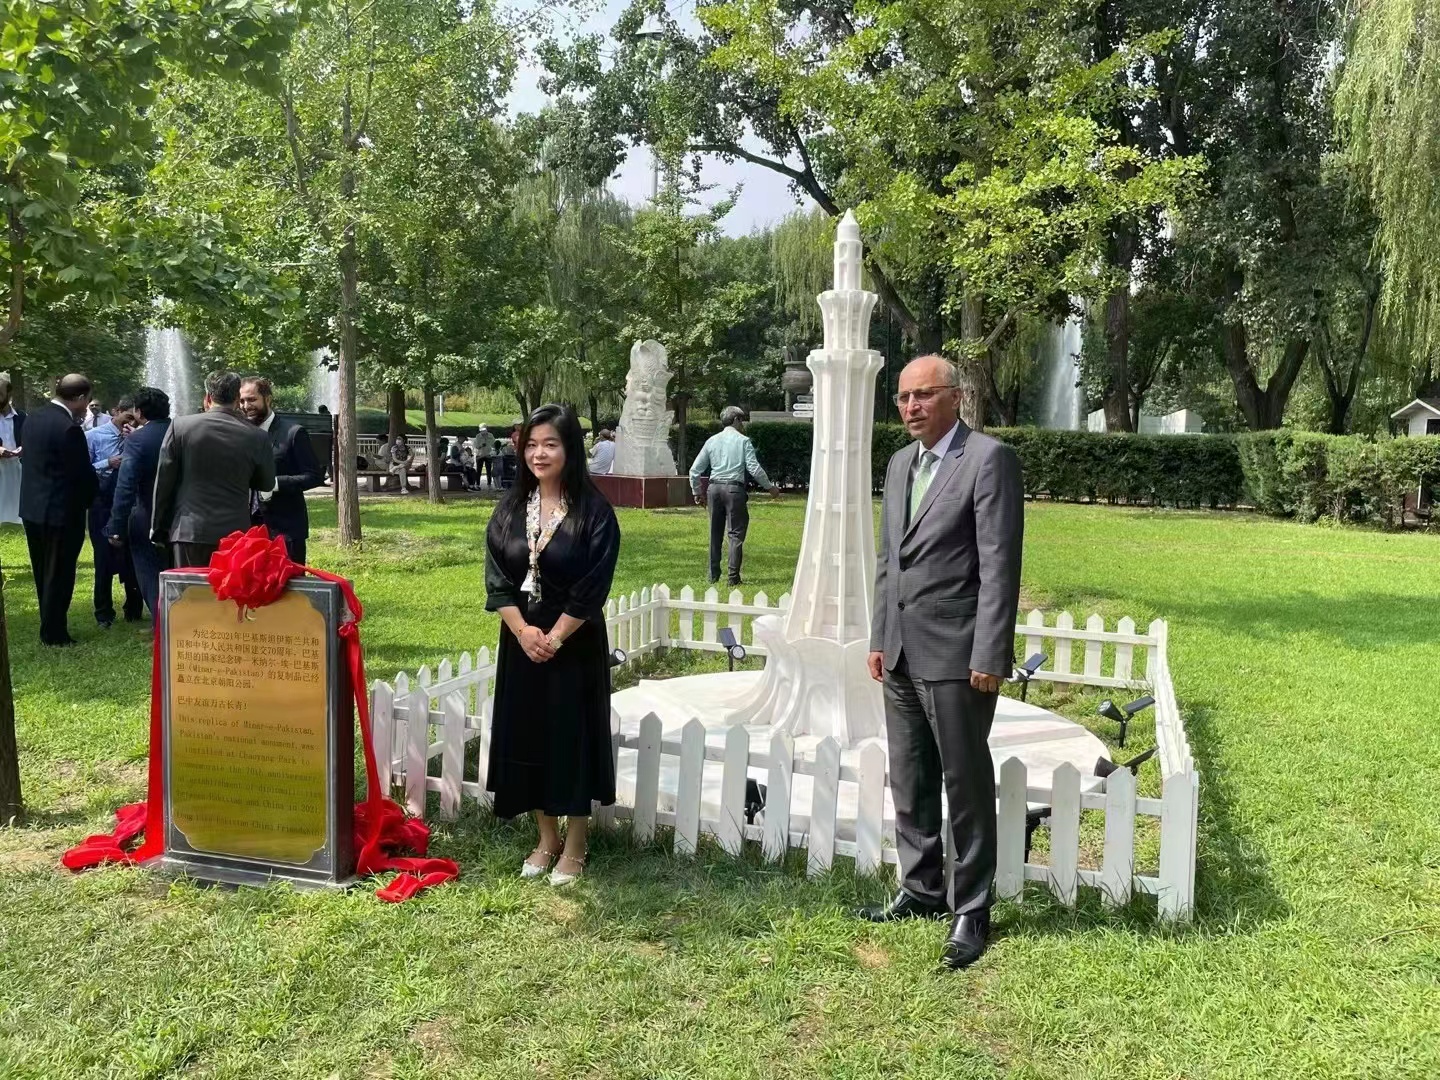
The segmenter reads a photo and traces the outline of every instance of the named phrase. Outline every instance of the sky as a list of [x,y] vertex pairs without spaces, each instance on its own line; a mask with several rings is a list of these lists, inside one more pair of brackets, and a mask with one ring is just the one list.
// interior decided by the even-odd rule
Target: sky
[[[774,223],[802,206],[790,191],[786,179],[765,168],[741,161],[727,163],[712,155],[705,160],[701,182],[716,186],[704,196],[709,202],[721,198],[738,185],[741,189],[736,205],[721,224],[728,235],[744,235]],[[652,193],[652,159],[648,147],[633,147],[610,183],[611,192],[633,204],[643,204]],[[511,114],[538,112],[548,100],[537,85],[542,72],[532,61],[520,65],[508,103]],[[607,33],[627,6],[627,0],[599,0],[599,9],[584,19],[571,18],[572,28],[555,27],[556,34],[564,39],[576,33]],[[669,10],[683,22],[694,26],[693,0],[678,0]],[[539,0],[521,0],[524,6],[533,6]]]

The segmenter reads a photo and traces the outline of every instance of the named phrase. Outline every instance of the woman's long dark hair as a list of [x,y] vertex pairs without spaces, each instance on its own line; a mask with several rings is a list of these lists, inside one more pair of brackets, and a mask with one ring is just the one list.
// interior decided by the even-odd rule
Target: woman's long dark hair
[[525,448],[532,431],[538,426],[551,425],[559,435],[566,455],[561,478],[568,508],[567,518],[563,528],[571,528],[584,519],[592,499],[604,499],[590,478],[582,428],[574,411],[566,406],[555,404],[546,404],[535,410],[523,424],[518,437],[516,482],[500,500],[494,516],[502,531],[508,531],[516,515],[523,517],[529,496],[538,486],[538,481],[525,460]]

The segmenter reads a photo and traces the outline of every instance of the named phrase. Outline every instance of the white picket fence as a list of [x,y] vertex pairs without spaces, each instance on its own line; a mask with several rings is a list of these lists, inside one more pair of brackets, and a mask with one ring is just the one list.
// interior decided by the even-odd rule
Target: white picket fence
[[[1042,651],[1050,657],[1035,679],[1153,693],[1158,765],[1162,777],[1160,798],[1139,796],[1136,777],[1123,768],[1084,791],[1080,772],[1066,763],[1047,778],[1048,786],[1030,785],[1024,763],[1010,757],[999,770],[997,893],[1018,900],[1025,881],[1041,882],[1066,905],[1074,904],[1080,884],[1098,888],[1106,904],[1124,904],[1137,892],[1154,894],[1164,919],[1188,919],[1193,909],[1199,781],[1174,693],[1167,656],[1168,624],[1157,619],[1141,634],[1127,617],[1109,631],[1100,615],[1091,615],[1079,629],[1067,611],[1048,622],[1043,612],[1033,610],[1017,628],[1026,657]],[[635,782],[632,803],[596,809],[597,828],[628,819],[639,842],[648,842],[660,826],[671,828],[676,854],[694,854],[701,836],[712,836],[724,850],[738,855],[747,840],[758,843],[767,859],[780,860],[790,848],[805,848],[810,875],[829,871],[836,854],[853,858],[859,874],[898,862],[891,829],[884,825],[887,755],[874,743],[862,748],[852,763],[842,763],[838,742],[825,738],[810,752],[797,754],[792,737],[777,733],[764,754],[752,752],[745,728],[730,728],[723,746],[707,745],[704,726],[693,719],[677,739],[664,737],[660,718],[650,713],[634,735],[614,733],[611,746],[618,765],[622,753],[635,755]],[[410,813],[425,814],[427,792],[438,792],[440,818],[454,818],[466,797],[490,804],[485,784],[495,669],[487,649],[477,652],[372,685],[372,711],[377,745],[382,786],[401,789]],[[753,639],[753,618],[785,610],[788,594],[771,607],[763,592],[747,604],[737,589],[723,601],[713,587],[699,601],[687,586],[676,601],[664,584],[611,600],[606,616],[612,642],[632,659],[665,647],[716,651],[719,627],[729,625],[751,654],[764,655]],[[1145,822],[1159,820],[1159,855],[1156,873],[1136,872],[1136,842]],[[1103,850],[1081,866],[1081,822],[1083,813],[1103,814]],[[746,780],[752,769],[764,771],[767,793],[761,822],[745,823]],[[857,810],[853,840],[837,836],[838,797],[844,784],[856,785]],[[1025,861],[1027,814],[1048,826],[1048,859],[1044,862]],[[659,776],[665,758],[679,760],[675,810],[659,809]],[[716,762],[722,776],[719,810],[703,806],[702,777],[707,762]],[[796,775],[813,777],[808,814],[797,813],[792,797]],[[466,765],[466,745],[478,740],[478,762]],[[428,775],[430,761],[439,756],[439,775]]]

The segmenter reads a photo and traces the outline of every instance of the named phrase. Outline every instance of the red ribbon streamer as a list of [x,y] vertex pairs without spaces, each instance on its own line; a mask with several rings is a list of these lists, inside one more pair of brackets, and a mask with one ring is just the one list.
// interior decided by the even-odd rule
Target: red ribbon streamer
[[[358,627],[364,612],[351,582],[341,577],[290,561],[282,538],[271,539],[263,525],[225,537],[208,568],[190,568],[190,572],[205,573],[218,600],[234,600],[242,610],[263,607],[281,597],[289,579],[306,573],[339,586],[348,611],[338,630],[350,676],[362,739],[368,795],[354,810],[354,844],[357,857],[356,873],[365,876],[398,870],[396,878],[375,893],[382,901],[400,903],[426,888],[458,878],[459,866],[451,859],[426,857],[430,830],[423,821],[407,817],[404,810],[381,792],[372,736],[363,654]],[[108,863],[139,864],[164,853],[164,789],[160,626],[157,619],[153,649],[148,801],[123,806],[116,810],[117,825],[111,833],[91,836],[62,854],[61,864],[76,871]],[[133,851],[128,847],[138,836],[143,840]]]

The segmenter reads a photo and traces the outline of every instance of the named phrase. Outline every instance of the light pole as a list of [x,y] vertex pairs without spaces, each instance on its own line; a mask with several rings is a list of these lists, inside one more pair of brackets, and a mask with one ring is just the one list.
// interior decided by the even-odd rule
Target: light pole
[[[652,204],[658,200],[658,184],[660,165],[657,145],[652,141]],[[636,41],[646,40],[663,43],[665,36],[663,30],[641,30],[634,33],[631,38]],[[663,76],[663,56],[661,70]]]

